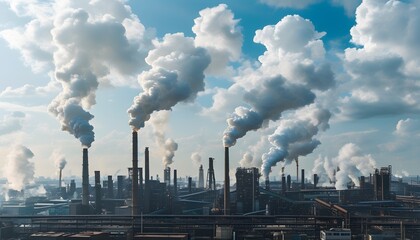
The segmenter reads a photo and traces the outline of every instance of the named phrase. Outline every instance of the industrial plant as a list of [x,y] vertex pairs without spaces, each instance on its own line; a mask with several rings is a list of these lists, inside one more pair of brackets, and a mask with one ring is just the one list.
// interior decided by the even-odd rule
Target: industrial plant
[[[416,239],[420,234],[420,185],[417,181],[409,183],[393,176],[391,166],[383,167],[366,176],[359,176],[359,185],[349,181],[346,189],[338,190],[332,185],[326,186],[321,185],[317,174],[307,177],[296,161],[296,176],[282,174],[280,181],[272,181],[268,178],[263,179],[258,168],[237,168],[234,176],[229,175],[229,147],[224,147],[224,173],[217,173],[214,168],[214,158],[209,157],[207,167],[200,165],[195,174],[186,178],[178,177],[177,170],[166,167],[163,171],[163,180],[150,176],[149,161],[149,148],[145,147],[144,156],[139,157],[145,165],[139,165],[138,141],[137,131],[132,132],[132,166],[127,166],[127,174],[115,176],[101,176],[100,170],[94,170],[94,183],[89,183],[89,151],[84,147],[81,155],[82,165],[82,176],[81,187],[78,179],[73,180],[66,186],[62,186],[62,175],[60,170],[59,181],[45,184],[46,192],[45,196],[34,196],[25,198],[25,190],[19,191],[9,190],[1,205],[0,232],[1,239],[199,239],[398,239]],[[230,178],[236,178],[235,184],[230,184]],[[341,171],[338,167],[335,174]],[[224,181],[216,181],[223,177]]]

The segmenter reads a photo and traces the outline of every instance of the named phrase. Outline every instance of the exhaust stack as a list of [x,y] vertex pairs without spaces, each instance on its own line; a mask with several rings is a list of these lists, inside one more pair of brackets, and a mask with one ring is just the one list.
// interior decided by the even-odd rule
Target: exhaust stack
[[61,192],[62,182],[62,168],[60,168],[59,171],[59,184],[58,182],[60,192]]
[[230,215],[230,187],[229,168],[229,148],[227,147],[225,147],[225,169],[224,175],[225,179],[224,184],[224,215]]
[[138,189],[138,135],[137,131],[133,131],[132,134],[132,185],[132,215],[138,215],[138,194],[139,196]]
[[100,171],[95,171],[95,197],[96,213],[99,214],[102,212],[102,194],[101,190],[100,175]]
[[145,170],[144,189],[144,210],[147,214],[149,212],[150,204],[150,186],[149,179],[150,181],[149,170],[149,150],[147,146],[145,149]]
[[89,186],[88,163],[88,150],[87,148],[83,148],[83,154],[82,173],[82,205],[86,208],[86,212],[87,211],[89,204]]

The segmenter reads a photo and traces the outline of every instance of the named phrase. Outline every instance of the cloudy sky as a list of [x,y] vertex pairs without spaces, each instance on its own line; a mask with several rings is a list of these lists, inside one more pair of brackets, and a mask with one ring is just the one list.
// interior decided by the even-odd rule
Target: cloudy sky
[[[82,147],[90,147],[90,173],[98,169],[105,175],[125,174],[131,162],[131,133],[134,128],[139,134],[140,164],[143,165],[143,147],[150,147],[152,175],[162,175],[165,165],[178,170],[178,176],[197,176],[200,162],[207,170],[209,157],[215,157],[216,179],[222,180],[223,146],[230,146],[231,168],[255,166],[261,168],[263,175],[278,179],[283,165],[287,174],[295,174],[295,158],[305,170],[329,176],[334,168],[344,169],[337,179],[344,182],[366,173],[376,167],[392,165],[395,175],[418,174],[420,170],[418,142],[420,138],[419,112],[420,92],[420,0],[301,0],[297,1],[285,0],[217,1],[192,0],[156,1],[138,0],[134,1],[104,0],[80,1],[0,0],[0,167],[10,174],[12,162],[23,158],[35,176],[57,177],[57,161],[66,159],[63,176],[81,176]],[[18,150],[31,154],[17,154]]]

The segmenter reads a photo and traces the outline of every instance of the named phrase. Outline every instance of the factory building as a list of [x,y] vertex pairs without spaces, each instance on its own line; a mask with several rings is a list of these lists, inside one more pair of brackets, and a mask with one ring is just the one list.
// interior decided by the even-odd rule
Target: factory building
[[252,212],[259,210],[259,197],[260,193],[259,188],[259,180],[260,176],[258,168],[237,168],[235,176],[236,176],[236,213],[241,214],[245,213]]

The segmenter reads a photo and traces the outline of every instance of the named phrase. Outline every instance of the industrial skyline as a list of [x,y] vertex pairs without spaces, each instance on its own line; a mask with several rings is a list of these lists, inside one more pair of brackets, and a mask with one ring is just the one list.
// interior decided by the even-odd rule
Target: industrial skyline
[[0,165],[11,187],[18,190],[38,177],[82,176],[81,148],[89,147],[89,176],[94,177],[93,170],[100,170],[104,176],[125,172],[131,165],[131,139],[133,130],[138,132],[139,166],[144,164],[144,148],[150,147],[150,176],[161,175],[166,167],[178,170],[177,175],[197,177],[200,165],[207,169],[207,158],[213,158],[217,181],[224,179],[224,146],[230,149],[230,181],[237,167],[257,167],[265,177],[280,179],[282,170],[294,176],[297,161],[308,172],[318,173],[321,182],[328,182],[337,166],[341,171],[336,176],[336,189],[344,188],[349,179],[358,184],[358,177],[369,173],[379,166],[392,165],[394,175],[416,175],[420,170],[416,145],[420,135],[418,115],[419,43],[414,40],[420,33],[418,19],[419,1],[391,1],[369,0],[349,2],[332,0],[292,2],[263,0],[250,2],[247,6],[234,1],[194,2],[190,0],[167,3],[164,9],[161,1],[112,1],[77,3],[70,1],[0,1],[0,61],[3,73],[0,79]]

